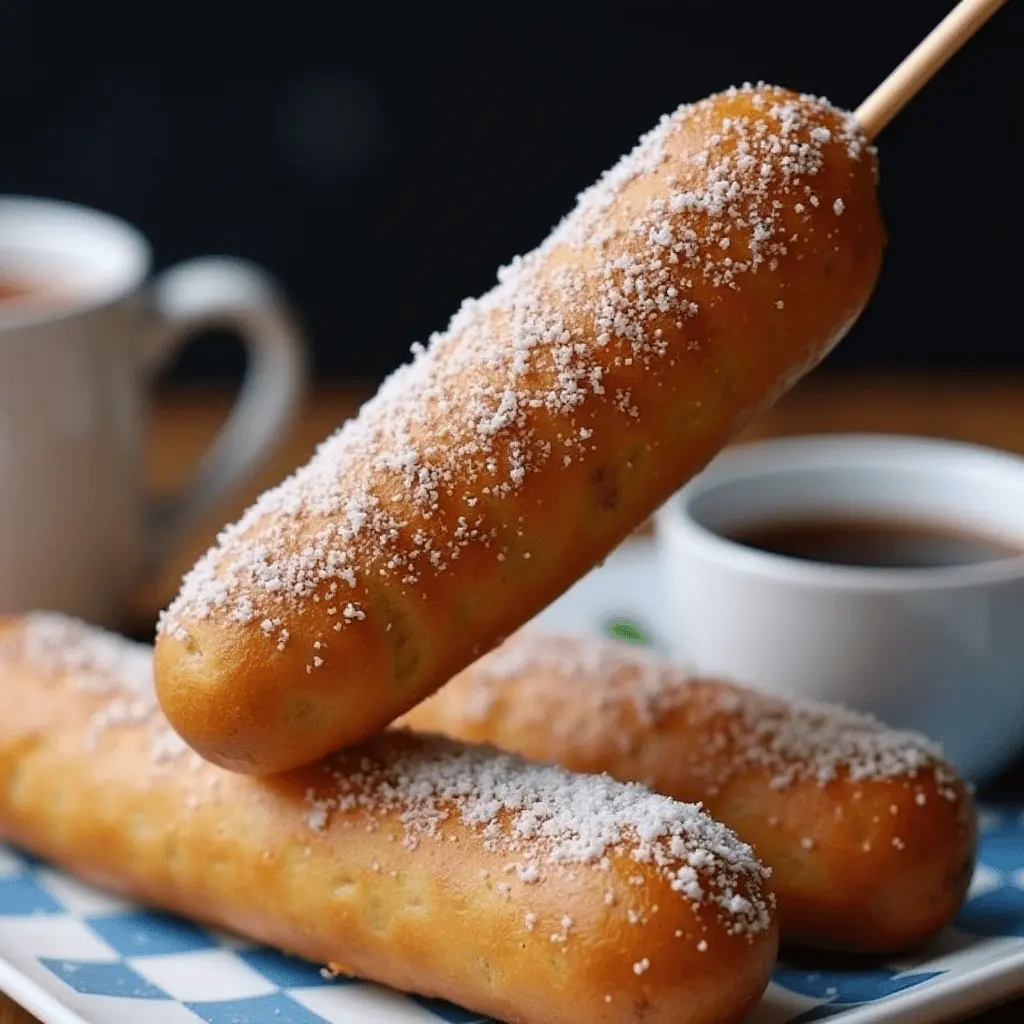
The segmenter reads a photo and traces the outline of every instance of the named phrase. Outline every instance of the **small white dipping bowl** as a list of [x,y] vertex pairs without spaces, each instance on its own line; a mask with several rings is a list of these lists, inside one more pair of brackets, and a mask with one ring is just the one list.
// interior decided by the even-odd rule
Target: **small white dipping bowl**
[[[832,702],[874,713],[891,725],[919,730],[938,741],[969,780],[981,783],[1007,765],[1024,746],[1024,458],[972,445],[920,438],[879,435],[826,435],[766,441],[729,449],[669,501],[655,517],[661,568],[674,622],[673,653],[697,671],[745,683],[765,691]],[[726,538],[729,532],[774,521],[861,517],[927,524],[988,536],[1021,551],[1022,555],[971,564],[921,568],[865,568],[810,561],[757,550]]]

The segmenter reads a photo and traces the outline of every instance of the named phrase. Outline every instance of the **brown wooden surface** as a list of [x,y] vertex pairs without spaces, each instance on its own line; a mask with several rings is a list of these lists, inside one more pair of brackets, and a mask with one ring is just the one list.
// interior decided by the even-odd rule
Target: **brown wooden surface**
[[[1024,453],[1024,376],[925,376],[902,374],[841,378],[819,373],[793,392],[749,430],[744,438],[824,432],[865,431],[914,434],[959,439]],[[219,524],[235,517],[256,494],[308,459],[315,445],[354,411],[363,395],[351,389],[325,389],[311,397],[305,413],[258,479],[228,506],[222,508],[190,539],[173,563],[138,596],[139,631],[149,628],[156,611],[172,595],[180,575],[211,540]],[[157,402],[151,430],[151,481],[156,490],[166,493],[182,481],[212,436],[232,398],[226,394],[193,392],[163,395]],[[1020,1024],[1024,1019],[1024,999],[970,1018],[971,1024]],[[0,1024],[35,1024],[33,1018],[0,995]],[[1002,785],[1001,795],[1024,797],[1024,772],[1018,770]]]
[[0,1024],[36,1024],[36,1019],[23,1010],[0,993]]

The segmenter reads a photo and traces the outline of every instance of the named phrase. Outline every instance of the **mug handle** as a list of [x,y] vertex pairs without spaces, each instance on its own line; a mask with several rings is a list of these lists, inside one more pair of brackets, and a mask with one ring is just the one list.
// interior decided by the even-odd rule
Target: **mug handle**
[[226,421],[183,487],[174,496],[150,504],[143,571],[153,573],[184,538],[192,527],[257,470],[295,416],[306,386],[307,360],[304,338],[273,279],[260,268],[243,260],[224,257],[203,257],[182,262],[159,274],[150,286],[150,299],[159,322],[147,353],[147,369],[154,375],[201,329],[228,329],[238,334],[247,351],[248,368],[240,394]]

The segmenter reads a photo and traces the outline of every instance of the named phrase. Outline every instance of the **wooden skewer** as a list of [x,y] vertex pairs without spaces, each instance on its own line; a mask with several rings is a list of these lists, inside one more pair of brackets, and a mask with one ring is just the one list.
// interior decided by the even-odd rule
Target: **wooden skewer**
[[872,93],[860,106],[855,114],[869,140],[873,140],[908,102],[931,78],[980,28],[1007,0],[962,0]]

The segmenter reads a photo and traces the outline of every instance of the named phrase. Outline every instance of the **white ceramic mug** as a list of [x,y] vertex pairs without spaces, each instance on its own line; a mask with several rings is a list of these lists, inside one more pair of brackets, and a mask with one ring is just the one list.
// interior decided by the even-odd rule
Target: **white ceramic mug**
[[[132,226],[106,214],[56,201],[0,196],[0,614],[47,607],[113,626],[123,619],[133,588],[182,540],[191,526],[253,473],[295,413],[305,379],[305,345],[272,280],[261,269],[236,259],[206,258],[184,262],[151,279],[150,246]],[[248,354],[248,371],[239,400],[187,486],[170,501],[157,505],[145,494],[142,451],[148,388],[155,375],[197,330],[224,327],[240,335]],[[25,299],[10,298],[13,280],[27,283]]]
[[966,565],[919,568],[864,568],[803,560],[750,548],[726,537],[731,532],[774,521],[857,516],[934,524],[988,536],[1024,553],[1024,458],[967,444],[896,436],[846,435],[769,440],[728,450],[661,509],[655,521],[673,626],[672,653],[700,672],[730,678],[768,691],[840,703],[876,714],[890,724],[920,730],[941,742],[947,753],[968,777],[979,782],[1005,766],[1024,747],[1024,557],[1014,556]]

